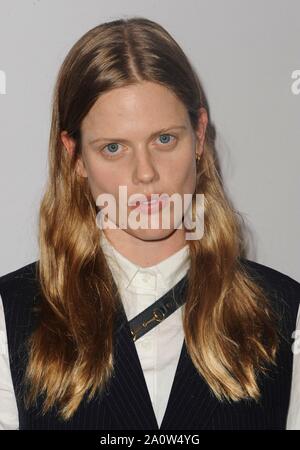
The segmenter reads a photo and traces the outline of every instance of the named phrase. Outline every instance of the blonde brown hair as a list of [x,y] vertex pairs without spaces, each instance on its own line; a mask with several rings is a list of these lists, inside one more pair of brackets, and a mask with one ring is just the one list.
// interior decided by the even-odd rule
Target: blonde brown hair
[[[64,420],[71,418],[85,395],[89,392],[89,398],[105,387],[114,370],[113,347],[114,324],[120,301],[100,244],[100,230],[96,225],[97,210],[86,179],[78,176],[75,169],[77,159],[81,152],[81,122],[100,95],[109,90],[146,80],[161,84],[174,92],[187,108],[192,126],[196,131],[200,107],[209,109],[200,81],[182,49],[162,26],[144,18],[135,17],[124,20],[117,20],[96,26],[79,39],[68,53],[60,69],[55,86],[49,148],[49,177],[40,208],[39,221],[39,240],[40,256],[37,266],[37,273],[43,298],[41,305],[39,323],[28,341],[29,360],[25,376],[27,386],[26,405],[32,404],[39,394],[44,393],[43,413],[57,402],[60,408],[59,413]],[[240,217],[225,194],[218,168],[214,143],[214,129],[209,118],[206,133],[203,153],[198,165],[196,192],[205,194],[205,230],[202,239],[189,241],[191,260],[183,324],[187,349],[197,370],[220,400],[238,400],[246,397],[259,399],[257,374],[266,371],[267,365],[275,361],[278,338],[272,312],[262,288],[249,276],[241,262],[245,252],[243,233]],[[76,148],[73,157],[69,157],[59,137],[64,129],[76,140]]]

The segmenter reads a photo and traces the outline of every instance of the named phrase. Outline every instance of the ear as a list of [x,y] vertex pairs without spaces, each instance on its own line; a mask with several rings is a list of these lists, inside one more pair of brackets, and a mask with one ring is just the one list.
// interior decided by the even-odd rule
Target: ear
[[[69,136],[67,131],[62,131],[60,136],[65,149],[71,159],[75,151],[75,147],[76,143],[74,139],[73,138]],[[87,175],[82,158],[80,155],[77,160],[76,167],[76,171],[79,176],[83,177],[87,177]]]
[[199,111],[198,127],[196,131],[197,142],[196,145],[196,151],[198,155],[201,155],[204,149],[204,146],[205,136],[208,120],[208,115],[206,109],[202,106]]

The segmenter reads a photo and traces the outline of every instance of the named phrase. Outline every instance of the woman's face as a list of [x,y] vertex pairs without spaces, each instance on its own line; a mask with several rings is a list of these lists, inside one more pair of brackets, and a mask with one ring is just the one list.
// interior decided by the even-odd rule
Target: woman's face
[[[187,110],[182,102],[168,89],[156,83],[144,81],[137,84],[115,89],[102,95],[93,106],[81,124],[82,146],[82,153],[78,162],[77,171],[80,176],[87,177],[91,192],[95,201],[100,194],[112,194],[117,206],[116,225],[119,226],[118,214],[120,202],[119,197],[119,186],[127,186],[127,203],[132,194],[143,194],[147,195],[165,193],[170,196],[175,193],[179,194],[183,205],[184,194],[194,194],[196,179],[195,155],[202,152],[207,119],[207,113],[202,107],[197,134],[192,128]],[[182,214],[174,217],[174,206],[171,201],[170,206],[170,229],[163,229],[160,222],[159,229],[151,229],[151,214],[146,213],[148,226],[146,229],[131,229],[129,224],[125,232],[144,240],[165,238],[174,232],[184,233],[184,229],[175,229],[182,220]],[[72,150],[72,140],[63,132],[62,139],[68,151]],[[127,205],[126,210],[127,219],[132,212],[133,208]],[[161,209],[156,214],[162,215]]]

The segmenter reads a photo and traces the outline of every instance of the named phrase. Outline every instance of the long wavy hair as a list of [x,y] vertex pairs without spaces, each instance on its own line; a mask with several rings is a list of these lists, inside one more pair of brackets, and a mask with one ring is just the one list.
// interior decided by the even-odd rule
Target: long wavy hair
[[[97,209],[86,179],[76,174],[76,162],[81,152],[81,122],[99,97],[107,91],[146,80],[158,83],[172,90],[186,107],[193,129],[197,129],[200,107],[209,109],[199,78],[183,51],[170,34],[159,24],[141,17],[133,17],[100,24],[83,35],[69,51],[58,73],[52,103],[52,117],[49,145],[49,175],[39,210],[39,259],[36,266],[43,299],[40,306],[39,321],[28,341],[28,362],[25,375],[26,393],[25,404],[28,408],[40,394],[44,393],[43,410],[44,414],[57,402],[62,420],[69,420],[87,393],[89,400],[106,386],[114,370],[114,324],[120,301],[100,243],[101,230],[96,224]],[[216,157],[214,128],[209,117],[205,138],[204,150],[197,165],[196,193],[204,193],[205,231],[201,239],[188,241],[191,261],[183,322],[187,350],[197,370],[220,401],[235,401],[245,398],[260,399],[258,374],[267,372],[269,364],[276,364],[276,354],[279,342],[275,317],[265,292],[246,271],[242,263],[245,252],[245,242],[241,217],[233,208],[223,186]],[[76,147],[72,159],[67,153],[60,136],[64,129],[75,139]]]

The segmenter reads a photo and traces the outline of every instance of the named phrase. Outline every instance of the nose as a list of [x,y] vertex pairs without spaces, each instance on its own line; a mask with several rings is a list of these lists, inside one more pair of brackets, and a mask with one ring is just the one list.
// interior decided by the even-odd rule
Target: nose
[[154,181],[158,178],[158,173],[153,160],[148,149],[146,148],[140,149],[136,152],[133,175],[133,181],[135,184],[142,183],[148,183]]

